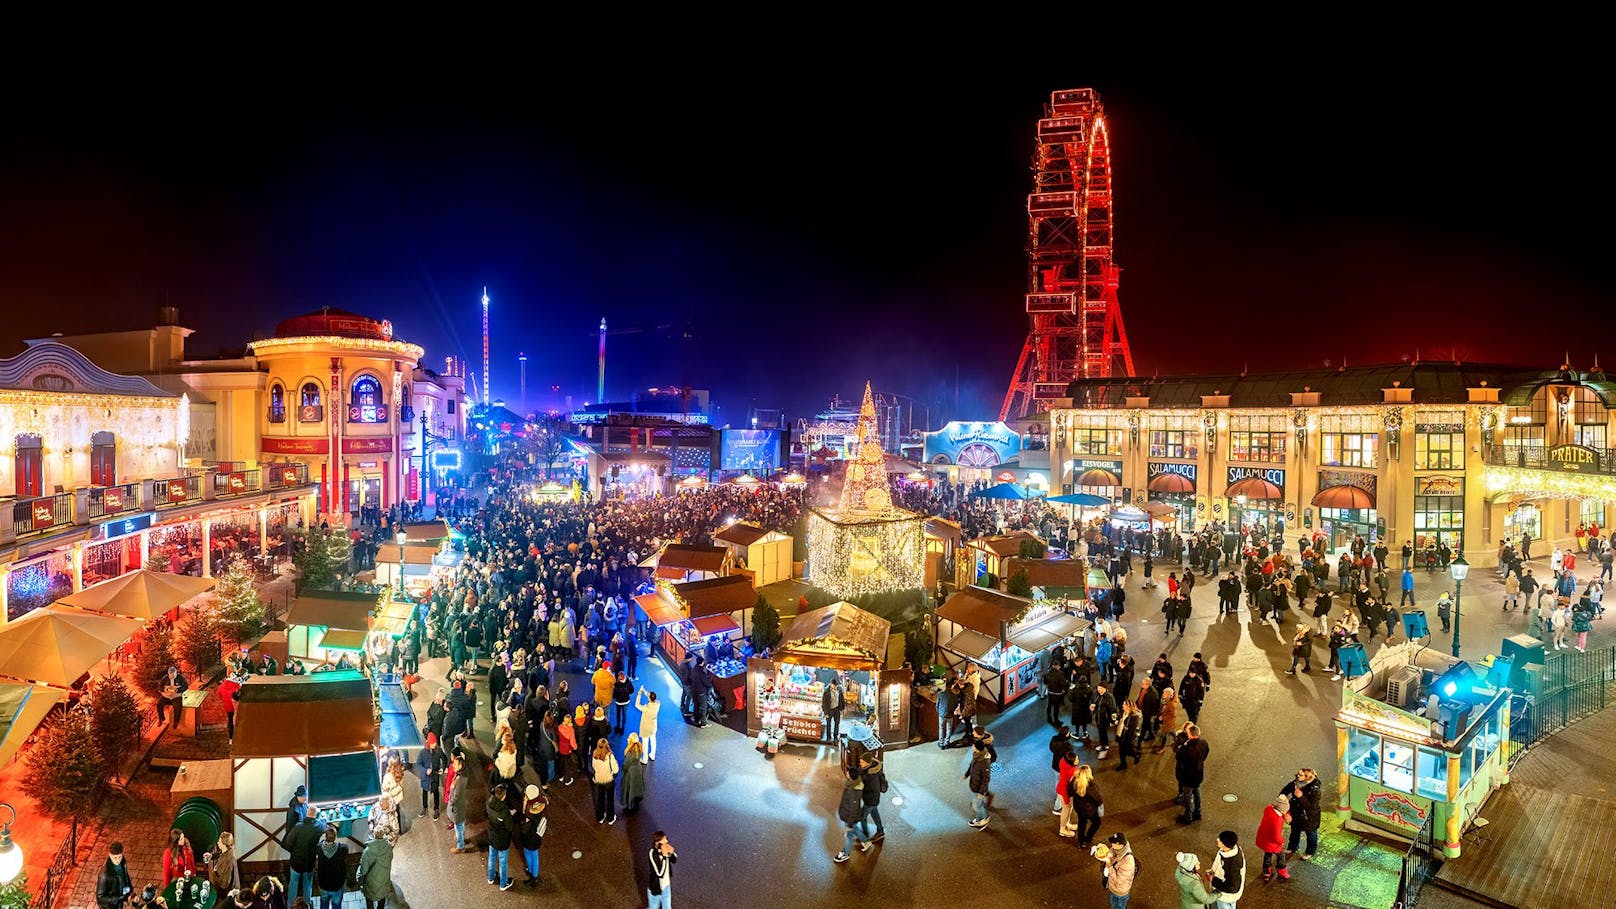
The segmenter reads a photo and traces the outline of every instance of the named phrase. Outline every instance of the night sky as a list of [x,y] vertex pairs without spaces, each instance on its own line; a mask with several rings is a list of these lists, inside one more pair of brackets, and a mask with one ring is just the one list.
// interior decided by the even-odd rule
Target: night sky
[[1616,327],[1607,220],[1613,199],[1600,81],[1526,67],[1504,80],[1432,65],[1419,73],[1247,62],[1238,73],[1102,65],[1078,55],[1063,68],[886,60],[878,67],[759,53],[685,68],[672,57],[585,74],[543,62],[356,61],[339,69],[199,70],[107,79],[91,90],[19,96],[0,128],[0,297],[8,314],[0,349],[13,354],[28,336],[150,326],[160,305],[179,306],[194,355],[209,356],[270,332],[278,319],[330,305],[392,320],[398,336],[424,344],[435,368],[451,353],[480,362],[478,296],[486,284],[493,299],[495,397],[517,398],[517,351],[528,353],[528,404],[549,406],[551,385],[578,403],[594,397],[596,324],[633,331],[610,338],[608,398],[659,383],[712,388],[722,421],[742,422],[750,405],[811,414],[834,392],[855,396],[865,380],[932,405],[932,420],[995,416],[1023,336],[1025,206],[1034,123],[1053,88],[1096,86],[1106,103],[1113,133],[1121,299],[1139,372],[1268,370],[1404,357],[1512,360],[1557,367],[1565,350],[1583,367]]

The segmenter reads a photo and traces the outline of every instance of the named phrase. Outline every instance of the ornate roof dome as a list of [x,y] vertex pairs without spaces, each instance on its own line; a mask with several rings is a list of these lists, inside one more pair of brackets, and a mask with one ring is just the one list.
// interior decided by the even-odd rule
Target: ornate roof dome
[[319,311],[283,320],[277,326],[275,334],[276,338],[317,337],[343,337],[376,340],[393,340],[392,325],[388,320],[378,320],[344,310],[329,307]]

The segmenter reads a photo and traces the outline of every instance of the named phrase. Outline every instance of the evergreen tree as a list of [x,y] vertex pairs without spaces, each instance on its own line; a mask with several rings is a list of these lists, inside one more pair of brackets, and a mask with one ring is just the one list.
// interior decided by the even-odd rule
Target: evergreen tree
[[164,687],[164,680],[168,668],[176,663],[171,629],[166,625],[150,625],[145,630],[140,651],[136,658],[134,669],[134,680],[137,689],[155,701]]
[[35,798],[42,812],[54,819],[64,822],[75,819],[84,820],[94,812],[107,771],[106,765],[94,744],[88,710],[78,706],[42,728],[31,751],[24,777],[25,790]]
[[304,536],[302,551],[294,560],[303,587],[328,588],[334,586],[339,574],[348,571],[352,547],[346,536],[338,532],[313,526]]
[[1027,571],[1023,569],[1017,569],[1006,581],[1006,592],[1012,595],[1022,597],[1032,597],[1032,588]]
[[143,719],[141,706],[121,676],[110,675],[96,681],[91,690],[91,732],[97,752],[108,769],[115,772],[140,741]]
[[760,651],[766,648],[773,648],[781,639],[780,616],[778,610],[770,604],[760,595],[753,609],[752,624],[752,638],[755,649]]
[[1041,541],[1034,539],[1024,539],[1019,543],[1018,554],[1021,559],[1043,559],[1046,554],[1046,547]]
[[191,611],[178,625],[175,646],[184,663],[190,668],[195,682],[200,683],[212,668],[219,664],[221,658],[222,638],[219,621],[211,610],[203,608]]
[[215,589],[215,605],[213,609],[220,633],[224,638],[239,643],[248,643],[262,632],[265,615],[265,607],[259,596],[251,567],[246,558],[238,557],[231,560]]

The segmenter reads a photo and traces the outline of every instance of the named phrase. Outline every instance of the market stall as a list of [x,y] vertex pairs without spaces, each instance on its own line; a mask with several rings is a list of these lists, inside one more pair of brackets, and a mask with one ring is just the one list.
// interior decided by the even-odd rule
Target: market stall
[[750,574],[753,587],[760,587],[790,578],[792,574],[793,538],[782,533],[736,521],[714,535],[718,543],[730,549],[734,565]]
[[1344,683],[1342,708],[1336,717],[1340,763],[1337,810],[1350,820],[1404,838],[1413,838],[1427,822],[1432,823],[1433,838],[1450,858],[1460,855],[1460,834],[1473,822],[1491,792],[1507,780],[1510,716],[1509,661],[1500,659],[1489,671],[1412,642],[1382,647],[1369,662],[1368,671]]
[[844,601],[799,614],[785,631],[772,659],[751,658],[747,663],[748,690],[747,732],[752,735],[769,733],[776,747],[781,738],[803,741],[822,741],[826,732],[821,700],[827,685],[843,685],[846,705],[840,723],[844,734],[854,722],[867,724],[888,747],[903,747],[910,738],[910,704],[912,680],[910,673],[885,669],[890,622]]
[[952,668],[972,663],[981,667],[982,682],[979,699],[1001,710],[1029,692],[1036,691],[1039,679],[1038,654],[1081,633],[1090,623],[1072,612],[1067,599],[1029,599],[970,585],[950,596],[934,613],[934,638],[944,662]]
[[384,586],[398,587],[402,575],[404,587],[415,592],[430,588],[438,558],[445,548],[442,542],[405,543],[401,546],[395,543],[381,543],[377,548],[375,559],[375,583]]
[[747,578],[734,576],[679,584],[659,583],[655,592],[636,596],[637,620],[641,622],[642,639],[650,640],[670,666],[677,667],[691,651],[706,658],[710,677],[718,696],[726,706],[734,703],[734,692],[744,684],[743,667],[734,642],[750,624],[750,617],[757,595]]
[[368,840],[368,817],[381,792],[376,750],[377,732],[371,682],[357,671],[336,671],[300,676],[253,676],[243,685],[237,711],[236,734],[231,744],[233,804],[231,821],[244,874],[276,869],[287,856],[283,846],[286,809],[299,785],[307,787],[310,812],[335,825],[355,851]]
[[1004,577],[1002,561],[1020,555],[1022,545],[1030,541],[1043,547],[1043,541],[1035,535],[1026,531],[1017,531],[1007,534],[979,537],[967,543],[965,549],[970,561],[971,578],[961,583],[971,583],[987,574]]
[[370,629],[372,612],[378,608],[378,595],[373,593],[354,593],[320,590],[307,592],[293,601],[288,612],[286,632],[289,656],[318,662],[335,661],[345,652],[357,655],[363,648],[366,635]]

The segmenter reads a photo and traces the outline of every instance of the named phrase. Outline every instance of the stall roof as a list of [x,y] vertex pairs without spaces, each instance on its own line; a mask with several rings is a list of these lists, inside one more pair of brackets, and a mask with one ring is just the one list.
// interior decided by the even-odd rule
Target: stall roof
[[685,618],[682,612],[674,604],[670,603],[658,593],[638,595],[635,600],[652,624],[660,627],[674,623]]
[[322,648],[361,652],[363,648],[367,632],[358,630],[340,629],[329,629],[323,635],[318,645]]
[[672,592],[686,607],[690,618],[738,612],[755,606],[758,595],[748,577],[737,575],[676,584],[672,586]]
[[61,689],[25,683],[0,683],[0,767],[7,765],[38,726],[51,708],[66,697],[67,692]]
[[425,746],[420,726],[416,721],[407,696],[399,682],[384,682],[378,686],[378,703],[381,709],[381,720],[378,732],[381,747],[392,749],[415,749]]
[[320,626],[356,630],[369,629],[369,613],[377,606],[378,598],[376,594],[366,593],[352,593],[320,590],[306,593],[293,601],[286,619],[288,625]]
[[89,587],[61,599],[58,604],[145,620],[158,618],[215,586],[214,579],[193,577],[140,569]]
[[722,570],[728,551],[725,547],[687,544],[666,544],[659,554],[656,563],[659,569],[673,568],[683,571],[710,571],[714,572]]
[[968,586],[951,595],[936,611],[937,617],[951,621],[999,640],[1003,632],[1002,625],[1012,622],[1030,604],[1028,599],[976,586]]
[[732,617],[726,614],[718,614],[697,619],[691,622],[700,635],[706,636],[740,630],[740,626],[736,623]]
[[839,668],[859,668],[884,663],[890,626],[889,621],[843,601],[800,614],[795,618],[782,636],[782,643],[774,655],[781,662],[803,662]]
[[310,757],[307,768],[309,802],[314,803],[347,802],[376,798],[382,791],[376,754],[370,751]]
[[715,539],[724,542],[744,546],[748,546],[767,536],[770,532],[755,525],[737,522],[729,525],[715,534]]
[[971,541],[968,545],[986,550],[1001,558],[1019,555],[1021,543],[1027,539],[1043,543],[1036,535],[1023,531],[1017,531],[1009,534],[983,537]]
[[447,520],[410,523],[403,524],[403,529],[409,542],[436,542],[448,538],[450,534],[450,530]]
[[1044,620],[1035,624],[1017,629],[1009,635],[1007,643],[1018,647],[1030,653],[1038,653],[1081,629],[1084,625],[1084,621],[1070,614],[1062,612],[1050,616]]
[[1007,577],[1013,575],[1018,569],[1027,571],[1029,584],[1034,587],[1085,589],[1089,564],[1083,559],[1030,559],[1012,558],[1007,560],[1003,573]]
[[926,533],[932,536],[957,542],[963,538],[963,530],[959,524],[944,518],[934,517],[926,520],[924,527]]
[[981,661],[999,644],[998,640],[973,630],[965,629],[944,644],[944,648],[977,661]]
[[[440,551],[440,543],[407,543],[402,549],[403,563],[407,565],[431,565]],[[377,547],[375,562],[377,563],[396,564],[400,561],[400,547],[392,543],[383,543]]]
[[237,729],[231,747],[232,758],[253,758],[307,755],[342,754],[374,747],[377,729],[373,713],[370,681],[359,672],[338,670],[301,676],[252,676],[242,687],[237,712]]

